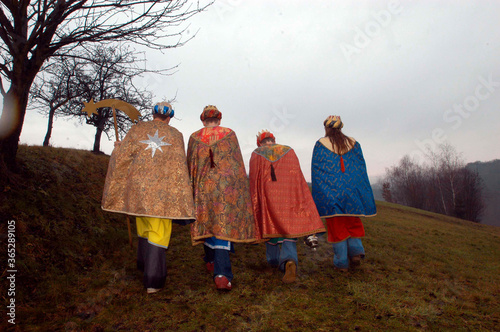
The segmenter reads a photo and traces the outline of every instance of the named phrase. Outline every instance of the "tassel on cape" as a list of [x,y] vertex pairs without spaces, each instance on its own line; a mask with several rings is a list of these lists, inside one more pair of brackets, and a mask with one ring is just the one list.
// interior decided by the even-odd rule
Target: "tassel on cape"
[[271,164],[271,177],[272,181],[277,181],[274,168],[272,162]]
[[213,168],[216,166],[214,160],[213,152],[211,148],[209,149],[210,161],[210,167]]

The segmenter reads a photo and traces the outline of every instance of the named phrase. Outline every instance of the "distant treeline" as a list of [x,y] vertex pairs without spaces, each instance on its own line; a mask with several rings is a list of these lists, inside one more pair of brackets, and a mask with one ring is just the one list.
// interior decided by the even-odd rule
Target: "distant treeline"
[[438,151],[428,151],[428,163],[420,164],[406,155],[400,160],[399,165],[393,166],[386,170],[386,174],[381,182],[382,186],[382,196],[386,201],[469,220],[475,222],[480,222],[485,210],[484,189],[484,182],[476,169],[466,166],[462,159],[453,147],[448,144],[444,144],[438,147]]
[[483,217],[481,219],[481,223],[497,226],[500,226],[500,160],[496,159],[488,162],[476,162],[467,164],[466,168],[477,172],[483,180],[484,186],[484,195],[485,209]]

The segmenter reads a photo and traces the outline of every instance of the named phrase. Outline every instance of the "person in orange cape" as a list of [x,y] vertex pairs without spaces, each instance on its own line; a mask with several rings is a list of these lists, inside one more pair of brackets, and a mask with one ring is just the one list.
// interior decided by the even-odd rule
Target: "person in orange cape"
[[257,144],[258,148],[253,151],[250,161],[250,188],[258,239],[266,242],[266,258],[270,265],[278,268],[284,273],[283,282],[288,283],[295,281],[298,262],[296,243],[298,237],[305,236],[326,231],[314,203],[309,187],[306,182],[300,167],[299,161],[293,149],[288,146],[276,144],[275,136],[269,131],[264,130],[257,135]]
[[233,242],[252,243],[256,242],[254,221],[248,179],[238,141],[236,135],[233,130],[220,126],[222,114],[214,105],[209,105],[204,108],[200,118],[205,127],[191,134],[188,145],[187,160],[191,180],[193,187],[196,216],[196,222],[191,225],[191,235],[193,245],[203,244],[205,252],[204,260],[208,271],[213,273],[214,281],[217,289],[227,291],[231,290],[233,276],[230,259],[230,252],[234,252]]
[[329,116],[324,122],[325,136],[317,141],[314,148],[311,168],[312,176],[312,195],[321,217],[326,219],[328,234],[327,242],[333,243],[334,258],[333,263],[335,268],[343,272],[347,272],[349,268],[358,266],[366,254],[361,239],[366,234],[360,217],[371,217],[376,215],[376,207],[372,189],[369,181],[365,162],[360,144],[353,138],[347,136],[342,133],[343,123],[340,116]]
[[117,141],[109,162],[102,200],[102,210],[135,216],[138,236],[137,267],[144,272],[143,281],[148,293],[155,293],[164,286],[167,274],[166,259],[166,250],[169,246],[172,230],[172,222],[185,225],[193,222],[195,218],[193,196],[187,168],[183,136],[178,130],[168,124],[174,115],[174,111],[168,102],[160,102],[153,107],[153,121],[140,122],[131,128],[121,143]]

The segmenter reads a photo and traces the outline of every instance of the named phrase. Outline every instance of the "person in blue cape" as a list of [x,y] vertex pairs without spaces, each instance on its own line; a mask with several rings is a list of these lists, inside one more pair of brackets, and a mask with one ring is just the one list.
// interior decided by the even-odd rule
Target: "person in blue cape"
[[334,257],[333,262],[335,268],[346,273],[350,267],[358,266],[365,255],[365,251],[361,239],[366,234],[360,217],[371,217],[376,215],[376,206],[371,186],[368,177],[365,162],[360,144],[353,138],[347,136],[342,133],[343,124],[339,116],[329,116],[324,122],[325,136],[317,141],[314,148],[311,168],[312,174],[312,195],[321,217],[326,219],[327,227],[327,241],[333,244]]

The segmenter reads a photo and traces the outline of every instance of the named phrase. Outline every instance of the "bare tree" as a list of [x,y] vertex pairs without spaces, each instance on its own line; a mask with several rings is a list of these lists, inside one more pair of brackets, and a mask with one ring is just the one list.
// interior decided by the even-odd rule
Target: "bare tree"
[[[82,101],[88,101],[92,99],[96,101],[113,98],[123,100],[135,106],[143,116],[141,120],[150,115],[153,93],[134,85],[134,79],[146,73],[162,74],[166,71],[150,71],[140,64],[145,61],[138,58],[138,53],[128,47],[115,45],[105,46],[96,45],[87,50],[76,52],[69,56],[56,60],[54,66],[49,70],[54,73],[47,79],[37,79],[34,86],[41,86],[42,91],[32,95],[47,106],[42,112],[49,115],[49,127],[48,134],[51,129],[50,124],[54,115],[77,118],[82,122],[95,126],[96,130],[93,152],[99,152],[102,132],[109,136],[114,125],[112,109],[108,108],[99,108],[97,113],[88,118],[86,113],[82,112],[83,105]],[[120,133],[126,133],[132,123],[128,117],[118,111],[117,116],[117,126]],[[43,89],[44,85],[52,88],[45,91]]]
[[83,73],[81,68],[82,64],[73,57],[59,57],[54,63],[50,65],[38,75],[31,89],[30,98],[30,108],[36,109],[39,113],[48,116],[47,131],[43,142],[43,146],[48,146],[49,144],[52,132],[54,119],[58,114],[59,109],[72,99],[77,98],[83,94],[83,91],[78,90],[78,82]]
[[424,194],[425,180],[422,174],[424,170],[406,154],[400,161],[398,166],[394,166],[386,170],[386,175],[383,184],[390,191],[385,194],[390,195],[391,199],[395,202],[405,205],[417,208],[424,208],[426,203]]
[[430,166],[417,164],[407,156],[403,157],[398,165],[387,169],[383,182],[384,194],[384,199],[401,204],[461,218],[478,223],[484,210],[483,190],[482,181],[477,172],[465,168],[465,164],[455,148],[449,144],[443,144],[435,151],[428,151]]
[[480,222],[482,216],[485,210],[485,207],[483,191],[484,187],[483,182],[477,171],[466,168],[462,168],[459,174],[457,183],[459,190],[456,198],[457,202],[455,212],[455,216],[464,219],[476,222]]
[[[24,122],[30,88],[36,76],[49,57],[65,55],[76,47],[90,43],[117,42],[124,41],[145,46],[151,49],[161,50],[181,46],[186,42],[181,39],[184,30],[179,26],[184,22],[207,7],[210,3],[202,5],[185,0],[138,0],[134,1],[114,0],[24,0],[14,1],[0,0],[0,91],[4,99],[3,111],[0,120],[0,165],[15,170],[15,157],[17,153],[19,139]],[[7,90],[4,85],[4,79],[11,84]]]
[[458,177],[461,171],[465,167],[465,163],[454,147],[447,143],[438,146],[437,151],[429,151],[428,155],[433,169],[433,178],[437,183],[442,206],[445,214],[449,215],[453,215],[457,208],[458,183],[459,179]]
[[386,202],[394,202],[392,196],[392,194],[390,186],[390,182],[386,181],[382,183],[382,196]]

